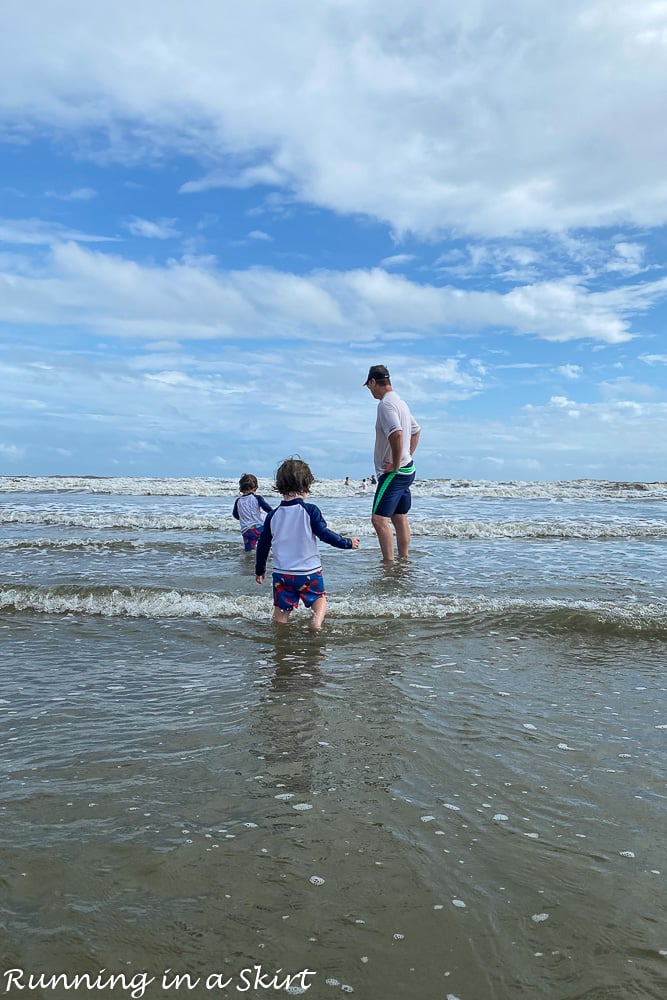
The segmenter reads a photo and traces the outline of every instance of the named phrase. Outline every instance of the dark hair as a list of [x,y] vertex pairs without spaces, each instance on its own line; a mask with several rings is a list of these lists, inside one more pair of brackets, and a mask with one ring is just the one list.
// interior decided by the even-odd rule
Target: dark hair
[[239,490],[242,492],[250,492],[258,488],[258,479],[252,474],[244,473],[239,480]]
[[308,464],[297,458],[290,458],[283,461],[277,470],[275,478],[275,488],[281,495],[307,493],[315,479]]

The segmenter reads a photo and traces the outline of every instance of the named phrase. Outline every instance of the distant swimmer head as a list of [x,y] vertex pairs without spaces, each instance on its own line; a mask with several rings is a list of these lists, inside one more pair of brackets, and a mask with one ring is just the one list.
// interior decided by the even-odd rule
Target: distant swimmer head
[[309,492],[311,486],[315,479],[308,464],[299,459],[293,457],[283,461],[277,470],[275,480],[275,487],[281,495],[298,494],[304,494]]
[[388,369],[383,365],[372,365],[369,370],[364,386],[368,386],[371,381],[372,380],[383,385],[390,383],[391,379]]

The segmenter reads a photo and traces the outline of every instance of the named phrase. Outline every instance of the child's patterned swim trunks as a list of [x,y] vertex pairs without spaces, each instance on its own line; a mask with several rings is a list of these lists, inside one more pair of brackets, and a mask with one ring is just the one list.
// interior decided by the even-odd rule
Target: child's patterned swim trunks
[[274,607],[284,611],[291,611],[296,607],[301,599],[306,607],[310,607],[321,597],[326,595],[321,570],[306,575],[273,572],[273,587]]

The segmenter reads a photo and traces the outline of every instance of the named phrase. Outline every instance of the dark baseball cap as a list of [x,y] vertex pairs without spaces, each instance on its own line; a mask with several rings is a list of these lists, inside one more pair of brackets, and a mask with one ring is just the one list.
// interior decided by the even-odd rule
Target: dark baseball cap
[[367,378],[363,385],[367,386],[370,380],[390,380],[390,375],[388,369],[383,365],[374,365],[370,367]]

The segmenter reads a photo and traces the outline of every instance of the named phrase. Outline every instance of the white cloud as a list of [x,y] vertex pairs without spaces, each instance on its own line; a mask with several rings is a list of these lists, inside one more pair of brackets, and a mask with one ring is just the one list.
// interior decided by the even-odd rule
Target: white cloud
[[318,271],[305,276],[261,267],[238,271],[217,271],[211,261],[189,260],[149,266],[106,253],[94,252],[71,242],[54,246],[47,262],[31,272],[28,265],[0,272],[0,322],[57,324],[66,323],[106,336],[138,336],[149,339],[265,338],[287,330],[292,338],[339,340],[342,336],[359,343],[381,337],[475,332],[488,327],[559,343],[587,339],[605,345],[621,343],[632,338],[629,318],[667,297],[667,278],[604,292],[591,292],[573,279],[541,282],[514,288],[503,294],[421,284],[378,268],[346,271]]
[[133,235],[146,238],[163,240],[180,235],[178,231],[174,226],[176,219],[161,219],[153,221],[137,217],[133,217],[125,223],[126,229]]
[[556,372],[566,378],[574,380],[581,378],[583,374],[583,370],[580,365],[566,364],[556,368]]
[[614,247],[615,253],[615,257],[609,260],[606,266],[607,271],[614,271],[624,275],[633,275],[641,271],[643,268],[645,249],[641,244],[626,242],[617,242]]
[[[544,271],[547,260],[543,247],[539,249],[519,244],[487,242],[483,243],[470,243],[464,248],[449,249],[437,258],[433,266],[436,272],[454,277],[465,278],[484,274],[507,282],[526,283],[537,280]],[[549,262],[552,274],[557,260],[552,252]]]
[[661,354],[641,354],[638,359],[651,366],[658,364],[663,364],[667,365],[667,355]]
[[630,402],[633,406],[638,404],[630,397],[638,397],[648,399],[655,396],[658,391],[655,386],[639,382],[627,377],[620,377],[617,379],[603,382],[599,384],[599,389],[602,395],[607,398],[617,398],[625,403]]
[[263,231],[259,230],[254,230],[248,233],[248,238],[253,240],[271,242],[274,240],[270,235]]
[[[15,457],[23,447],[22,472],[107,472],[116,463],[129,474],[214,475],[238,469],[251,452],[258,473],[268,476],[284,456],[297,452],[312,463],[317,475],[369,474],[376,405],[361,385],[369,364],[381,360],[389,366],[396,390],[408,400],[423,429],[419,452],[419,475],[488,478],[496,466],[505,478],[570,478],[582,476],[660,479],[661,455],[655,444],[667,439],[667,403],[611,397],[596,403],[582,403],[565,396],[554,396],[546,404],[523,407],[503,418],[483,418],[481,409],[456,402],[481,396],[492,383],[465,357],[430,360],[409,350],[389,351],[332,342],[325,352],[313,341],[287,352],[275,342],[249,356],[244,344],[207,345],[195,355],[180,351],[162,367],[132,368],[131,362],[107,355],[79,357],[42,347],[40,368],[7,347],[7,364],[0,364],[0,413]],[[35,414],[20,407],[21,400],[40,396],[47,419],[41,421],[39,439],[29,438]],[[340,425],[332,416],[331,406],[345,405],[345,467],[336,468],[341,442]],[[52,467],[46,454],[66,440],[73,456],[52,452]],[[309,415],[307,429],[303,423],[303,412]]]
[[122,450],[132,453],[144,454],[149,453],[162,454],[163,449],[154,443],[146,440],[133,440],[124,445]]
[[75,241],[80,242],[115,242],[115,237],[101,236],[77,231],[56,223],[34,218],[32,219],[0,219],[0,242],[18,245],[49,246],[59,242]]
[[67,193],[47,192],[47,197],[49,197],[64,201],[87,201],[97,197],[98,192],[92,188],[88,187],[80,187],[71,190]]
[[233,172],[229,170],[216,170],[198,179],[186,182],[178,189],[182,193],[199,193],[221,187],[226,187],[238,189],[247,189],[258,185],[275,186],[280,186],[289,182],[289,175],[272,164],[266,163],[255,166],[238,168]]
[[[667,435],[667,403],[610,400],[594,403],[580,403],[564,397],[555,397],[543,406],[527,406],[506,420],[456,420],[445,418],[442,429],[448,475],[484,477],[482,460],[488,460],[490,443],[495,459],[503,461],[503,478],[558,478],[567,479],[583,477],[653,481],[663,478],[664,455],[656,452],[656,440],[665,440]],[[427,437],[423,443],[425,451],[428,447]]]
[[0,36],[0,108],[8,133],[29,132],[36,123],[81,137],[87,129],[106,130],[111,154],[132,163],[170,149],[200,160],[204,174],[183,184],[186,192],[222,184],[244,187],[263,183],[291,189],[299,198],[346,213],[362,213],[388,222],[397,231],[435,232],[447,229],[488,235],[613,224],[656,225],[667,221],[667,196],[663,167],[667,157],[667,131],[661,127],[666,79],[664,8],[650,0],[604,4],[589,0],[539,3],[528,11],[523,0],[480,0],[472,6],[449,0],[434,5],[430,0],[359,0],[275,5],[271,0],[232,6],[200,0],[195,19],[186,0],[147,0],[139,6],[70,0],[64,5],[13,4]]
[[383,259],[380,266],[384,268],[389,267],[399,267],[405,264],[411,263],[411,262],[416,259],[414,254],[396,254]]

